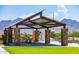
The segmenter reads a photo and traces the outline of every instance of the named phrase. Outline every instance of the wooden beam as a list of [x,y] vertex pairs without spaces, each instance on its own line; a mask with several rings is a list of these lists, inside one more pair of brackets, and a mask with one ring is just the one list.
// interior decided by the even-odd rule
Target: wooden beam
[[18,28],[21,29],[45,29],[43,28]]
[[34,29],[38,29],[37,28],[30,26],[25,23],[22,23],[22,24]]
[[16,25],[16,28],[18,28],[18,25]]
[[45,28],[49,28],[48,27],[38,23],[34,22],[30,20],[28,21],[30,22],[37,25],[41,26]]
[[[21,27],[23,28],[19,27],[17,28],[22,29],[45,29],[43,27],[35,28],[31,28],[29,27],[30,28]],[[14,29],[13,27],[12,29]]]
[[32,28],[18,28],[21,29],[34,29]]
[[64,26],[59,24],[54,24],[55,25],[48,27],[50,28],[55,27]]
[[42,11],[40,14],[40,17],[42,17]]

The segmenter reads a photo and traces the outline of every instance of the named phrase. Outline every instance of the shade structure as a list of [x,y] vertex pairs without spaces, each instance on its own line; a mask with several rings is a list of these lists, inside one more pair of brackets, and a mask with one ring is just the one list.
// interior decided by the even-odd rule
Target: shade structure
[[50,28],[54,27],[65,26],[67,24],[64,24],[55,20],[48,18],[44,16],[38,18],[31,20],[32,19],[28,20],[24,21],[25,22],[20,22],[19,24],[19,22],[15,25],[23,25],[28,26],[28,27],[37,29],[44,28]]
[[[67,40],[69,38],[67,37],[67,32],[65,32],[65,29],[66,29],[66,24],[60,22],[54,19],[52,19],[42,15],[42,11],[39,12],[27,17],[17,22],[14,23],[15,23],[9,26],[8,28],[11,28],[11,29],[16,29],[16,28],[20,30],[20,29],[35,29],[35,30],[38,30],[38,29],[45,29],[45,42],[47,44],[50,43],[50,29],[48,29],[53,27],[59,27],[59,26],[62,26],[64,29],[62,34],[62,40],[61,43],[63,43],[62,46],[66,45],[67,42],[66,42]],[[38,41],[38,36],[36,32],[33,33],[35,36],[32,37],[34,38],[34,41]],[[17,37],[15,36],[15,38],[17,39],[17,37],[20,38],[20,31],[17,31],[15,34],[15,35],[17,35]],[[23,25],[24,27],[22,27]],[[64,36],[64,35],[66,35]],[[20,27],[19,26],[20,26]],[[19,35],[19,36],[18,35]],[[66,36],[66,37],[65,36]],[[19,40],[18,40],[19,41]]]

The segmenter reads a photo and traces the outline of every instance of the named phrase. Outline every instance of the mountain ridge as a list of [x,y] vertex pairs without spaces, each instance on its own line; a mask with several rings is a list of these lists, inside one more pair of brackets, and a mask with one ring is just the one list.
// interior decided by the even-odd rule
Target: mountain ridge
[[61,21],[61,22],[67,24],[69,27],[68,26],[69,30],[74,31],[79,31],[79,22],[75,20],[70,19],[66,19],[66,18],[62,20]]
[[12,24],[20,20],[22,20],[22,18],[18,18],[14,20],[4,20],[0,21],[0,33],[2,33],[4,29],[11,25]]

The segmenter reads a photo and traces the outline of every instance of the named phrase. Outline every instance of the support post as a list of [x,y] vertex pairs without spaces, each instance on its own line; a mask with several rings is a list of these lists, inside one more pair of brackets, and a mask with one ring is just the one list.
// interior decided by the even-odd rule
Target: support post
[[8,33],[8,43],[12,43],[12,28],[11,27],[7,29],[7,33],[8,31],[7,35]]
[[20,43],[20,29],[18,28],[14,28],[14,35],[16,43]]
[[67,46],[68,44],[68,28],[65,28],[65,27],[61,29],[61,46]]
[[37,28],[34,32],[33,30],[32,39],[35,43],[36,42],[39,40],[39,34]]
[[32,40],[35,41],[35,31],[33,31],[32,36]]
[[36,43],[39,39],[39,36],[38,29],[36,29],[35,32],[35,41]]
[[3,44],[6,44],[5,36],[3,35],[2,34]]
[[45,31],[45,44],[51,43],[50,42],[50,30],[47,28]]
[[3,44],[7,44],[7,29],[4,30],[4,35],[2,35],[3,40]]

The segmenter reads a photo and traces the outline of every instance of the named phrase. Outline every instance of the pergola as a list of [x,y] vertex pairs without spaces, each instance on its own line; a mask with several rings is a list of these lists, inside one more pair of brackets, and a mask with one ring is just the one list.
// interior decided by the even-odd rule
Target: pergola
[[[35,29],[36,30],[35,33],[35,42],[39,41],[38,40],[38,36],[36,32],[37,32],[37,29],[45,29],[45,44],[51,43],[50,42],[50,29],[49,28],[62,26],[61,31],[61,44],[62,46],[66,46],[68,42],[67,43],[68,37],[68,29],[66,28],[66,24],[64,24],[53,19],[51,19],[42,15],[43,10],[39,12],[34,14],[19,21],[14,24],[11,25],[7,28],[5,28],[3,37],[4,41],[4,44],[8,43],[12,43],[13,42],[12,39],[12,34],[14,31],[15,40],[16,38],[17,42],[20,42],[20,29]],[[19,25],[28,26],[26,27],[19,27]]]

